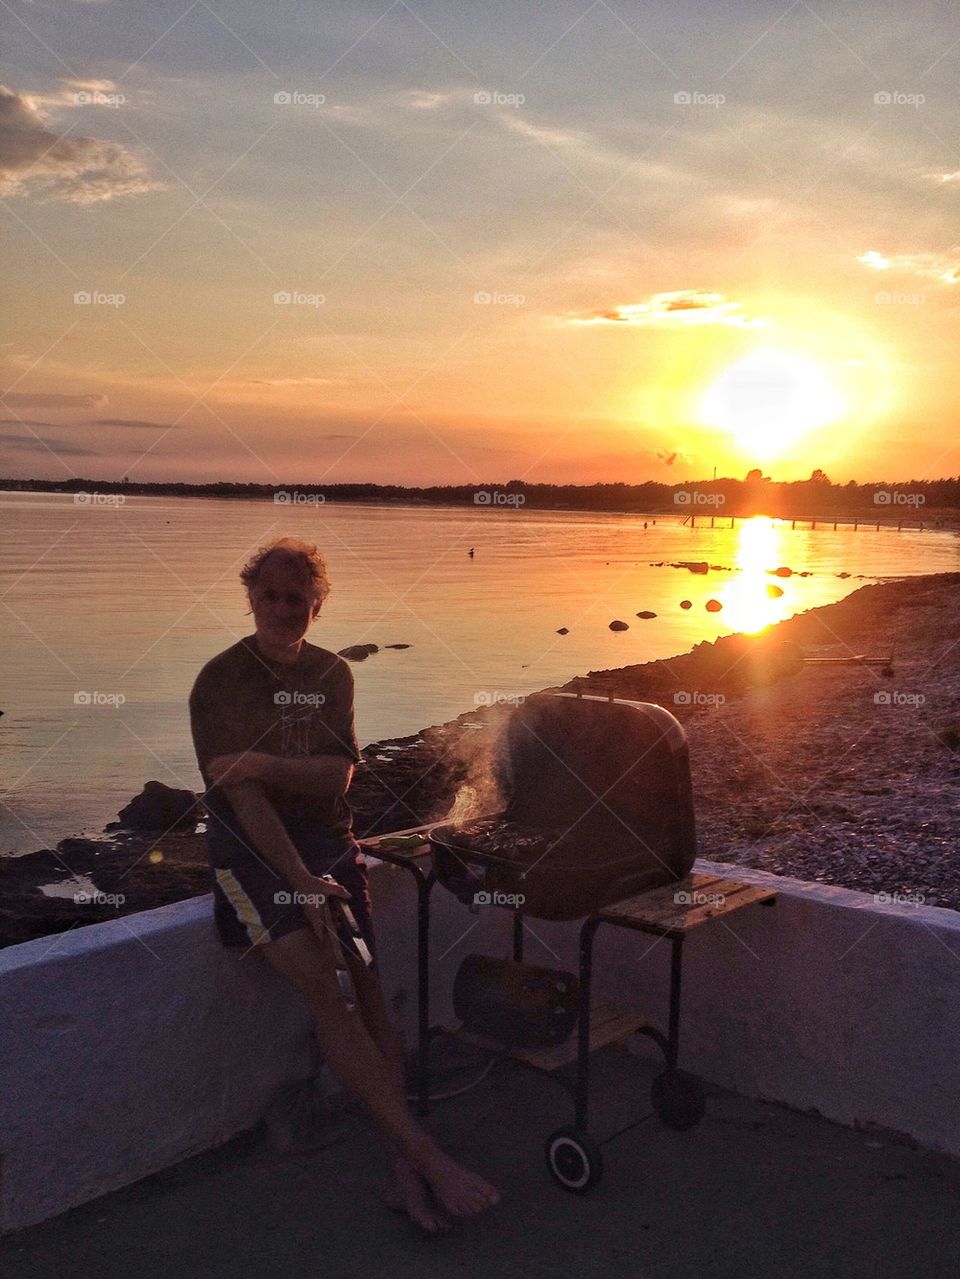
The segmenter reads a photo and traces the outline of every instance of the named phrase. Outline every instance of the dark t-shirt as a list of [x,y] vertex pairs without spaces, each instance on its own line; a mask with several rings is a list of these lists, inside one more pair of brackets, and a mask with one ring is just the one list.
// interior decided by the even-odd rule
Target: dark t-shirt
[[[212,863],[226,866],[242,854],[242,847],[230,850],[227,830],[241,830],[225,796],[211,782],[207,765],[218,755],[249,751],[285,756],[342,755],[355,764],[361,761],[353,724],[353,675],[346,661],[332,652],[304,642],[295,664],[273,662],[261,653],[253,636],[248,636],[209,661],[199,673],[190,695],[191,730],[200,771],[208,791],[207,801],[213,820],[208,831]],[[300,841],[294,834],[310,828],[329,847],[351,840],[352,815],[344,795],[324,800],[265,785],[265,791],[297,845]]]

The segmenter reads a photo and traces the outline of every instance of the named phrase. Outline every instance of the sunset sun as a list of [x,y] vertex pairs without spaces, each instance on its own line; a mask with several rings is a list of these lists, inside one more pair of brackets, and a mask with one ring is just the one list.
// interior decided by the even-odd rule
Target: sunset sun
[[708,388],[702,399],[700,409],[704,422],[729,433],[742,451],[763,459],[775,459],[810,431],[838,418],[844,407],[842,399],[821,365],[805,357],[773,350],[759,350],[728,366]]

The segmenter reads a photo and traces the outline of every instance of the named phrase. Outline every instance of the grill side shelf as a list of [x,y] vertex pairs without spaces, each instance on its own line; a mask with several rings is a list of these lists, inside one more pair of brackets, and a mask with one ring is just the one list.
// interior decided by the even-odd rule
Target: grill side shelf
[[757,902],[773,902],[778,894],[776,890],[738,881],[700,874],[692,874],[667,886],[626,899],[599,912],[600,918],[606,922],[668,937],[682,936],[698,926]]

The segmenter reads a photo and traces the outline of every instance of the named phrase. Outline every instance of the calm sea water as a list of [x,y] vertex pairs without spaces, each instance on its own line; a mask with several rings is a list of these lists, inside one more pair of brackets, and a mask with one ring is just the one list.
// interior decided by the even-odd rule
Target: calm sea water
[[[623,516],[525,510],[351,505],[277,506],[271,502],[130,498],[120,507],[77,503],[69,495],[0,493],[0,629],[3,641],[0,741],[4,770],[0,806],[0,853],[25,852],[104,825],[150,777],[174,786],[200,788],[190,741],[186,702],[193,679],[203,662],[253,629],[237,577],[251,549],[285,533],[316,540],[327,557],[333,590],[309,638],[333,651],[355,642],[408,643],[411,649],[382,651],[355,667],[358,735],[362,744],[448,720],[476,703],[537,690],[587,671],[670,656],[731,630],[754,629],[808,607],[835,601],[863,582],[837,573],[876,577],[960,570],[960,538],[943,532],[801,531],[760,519],[728,528],[682,527],[678,518]],[[700,576],[651,561],[703,560],[741,570]],[[808,578],[772,579],[766,571],[781,565],[812,572]],[[631,623],[626,633],[608,630],[614,617]],[[785,591],[772,601],[765,588],[773,580]],[[708,598],[721,600],[722,613],[705,612]],[[647,608],[659,616],[644,622],[635,614]]]

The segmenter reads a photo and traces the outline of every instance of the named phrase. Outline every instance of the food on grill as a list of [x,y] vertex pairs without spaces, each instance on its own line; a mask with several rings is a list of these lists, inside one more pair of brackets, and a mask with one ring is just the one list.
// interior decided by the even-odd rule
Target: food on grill
[[475,851],[507,861],[519,861],[525,865],[570,838],[567,831],[559,828],[551,830],[492,816],[463,822],[454,827],[440,828],[452,834],[458,847],[467,851]]

